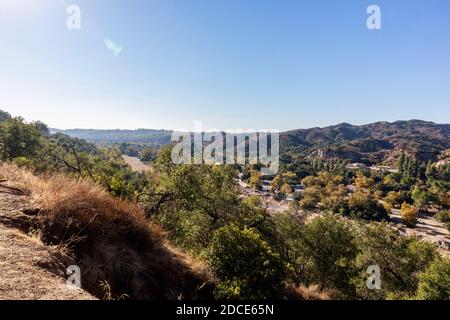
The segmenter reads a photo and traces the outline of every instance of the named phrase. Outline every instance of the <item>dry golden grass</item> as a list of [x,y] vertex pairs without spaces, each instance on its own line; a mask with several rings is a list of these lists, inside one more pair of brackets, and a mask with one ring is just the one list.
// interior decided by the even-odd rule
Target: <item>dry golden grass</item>
[[95,184],[84,180],[76,181],[61,175],[38,177],[25,170],[10,165],[0,164],[0,179],[4,179],[31,194],[33,205],[41,210],[33,222],[34,229],[40,232],[43,242],[50,245],[57,245],[63,252],[72,254],[81,270],[83,288],[100,298],[116,299],[127,297],[134,299],[190,299],[210,297],[212,285],[206,269],[199,263],[165,243],[162,231],[158,226],[145,218],[141,209],[135,204],[112,197]]
[[297,300],[333,300],[338,299],[338,295],[330,290],[320,291],[318,285],[312,285],[308,287],[302,285],[300,286],[289,286],[286,290],[288,299]]
[[65,275],[65,263],[71,263],[70,258],[61,256],[54,248],[44,245],[27,236],[18,230],[6,227],[0,223],[0,300],[57,300],[61,299],[72,300],[89,300],[96,299],[85,291],[71,289],[66,286]]

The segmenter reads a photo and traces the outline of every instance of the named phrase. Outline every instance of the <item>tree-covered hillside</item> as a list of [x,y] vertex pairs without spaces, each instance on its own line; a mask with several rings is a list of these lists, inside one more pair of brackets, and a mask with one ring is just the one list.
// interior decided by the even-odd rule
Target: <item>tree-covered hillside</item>
[[[417,120],[399,121],[393,123],[381,122],[360,126],[356,126],[345,123],[323,128],[300,129],[281,133],[280,138],[280,150],[283,161],[291,157],[313,157],[319,155],[325,158],[338,158],[352,162],[360,162],[368,164],[394,164],[402,151],[421,161],[436,161],[443,151],[450,148],[450,124],[438,124]],[[132,130],[99,130],[87,129],[55,130],[51,131],[61,132],[70,136],[97,143],[119,143],[123,142],[133,144],[164,146],[170,144],[171,131],[146,129]]]
[[319,153],[326,158],[334,158],[347,159],[353,162],[360,162],[370,164],[375,164],[383,162],[390,164],[394,164],[402,151],[414,157],[419,160],[426,161],[430,160],[435,161],[443,151],[450,148],[450,124],[438,124],[417,120],[399,121],[393,123],[381,122],[359,126],[355,126],[345,123],[324,128],[303,129],[286,132],[281,135],[280,147],[284,155],[301,156],[314,156]]
[[[292,196],[287,209],[277,213],[269,210],[265,195],[245,194],[241,185],[247,178],[252,189],[262,188],[262,178],[255,166],[173,164],[171,157],[171,146],[158,150],[150,171],[136,173],[122,161],[120,145],[101,147],[61,133],[51,134],[45,124],[38,122],[29,123],[0,112],[0,194],[18,190],[14,182],[30,191],[21,193],[38,195],[41,205],[36,212],[36,220],[29,224],[44,243],[70,249],[88,281],[87,290],[100,298],[135,299],[187,297],[211,297],[222,299],[450,299],[450,263],[435,243],[400,232],[403,227],[415,228],[421,210],[427,217],[450,227],[449,205],[450,185],[448,164],[437,162],[425,164],[407,152],[400,152],[397,173],[368,170],[353,171],[346,168],[346,161],[335,159],[294,159],[281,170],[270,185],[274,201],[285,201],[287,195]],[[375,290],[367,286],[368,270],[374,266],[379,267],[383,286]],[[391,209],[400,211],[402,227],[394,226],[390,216]],[[301,184],[302,192],[294,192],[291,186]],[[207,267],[207,272],[200,272],[199,265]],[[349,140],[353,133],[343,133]],[[446,161],[445,152],[440,161]]]

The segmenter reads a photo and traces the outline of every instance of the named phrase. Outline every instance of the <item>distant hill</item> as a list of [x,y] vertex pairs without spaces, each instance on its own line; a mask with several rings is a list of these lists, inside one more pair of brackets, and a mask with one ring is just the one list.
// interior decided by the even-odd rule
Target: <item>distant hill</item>
[[90,142],[103,143],[125,142],[134,143],[154,145],[166,145],[170,143],[171,133],[173,131],[148,129],[126,130],[110,130],[88,129],[72,129],[66,130],[52,129],[52,133],[60,132],[70,136],[86,140]]
[[431,160],[436,161],[445,150],[450,148],[450,124],[439,124],[418,120],[409,121],[399,121],[391,123],[385,122],[379,122],[366,125],[356,126],[344,123],[329,127],[294,130],[281,134],[280,147],[284,155],[313,157],[318,155],[328,158],[337,157],[355,162],[372,163],[394,163],[401,151],[405,152],[423,161]]
[[[402,150],[423,161],[431,160],[436,161],[446,149],[450,149],[450,124],[439,124],[418,120],[409,120],[411,121],[381,122],[358,126],[342,123],[337,125],[321,128],[300,129],[281,133],[280,138],[280,149],[283,159],[288,161],[292,157],[311,157],[320,156],[326,158],[338,158],[370,164],[379,163],[393,164]],[[169,145],[172,131],[164,130],[141,129],[135,130],[106,130],[84,129],[73,129],[71,130],[52,130],[64,133],[70,136],[79,138],[94,142],[125,142],[158,145]]]

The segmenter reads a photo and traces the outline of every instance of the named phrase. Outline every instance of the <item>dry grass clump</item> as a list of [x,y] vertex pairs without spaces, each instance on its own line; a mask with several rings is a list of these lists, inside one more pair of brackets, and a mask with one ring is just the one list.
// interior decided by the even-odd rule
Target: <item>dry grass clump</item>
[[16,166],[6,164],[0,161],[0,181],[2,185],[8,186],[12,186],[12,185],[16,188],[21,190],[24,194],[28,194],[32,191],[28,186],[38,183],[38,179],[29,172],[21,169]]
[[16,185],[31,192],[35,204],[40,210],[34,222],[34,226],[42,235],[42,239],[46,244],[57,245],[64,251],[69,252],[74,256],[82,274],[82,287],[97,297],[112,299],[128,297],[132,299],[181,299],[209,298],[212,290],[208,275],[204,268],[187,256],[169,247],[165,242],[161,229],[155,224],[145,218],[141,209],[135,204],[112,197],[98,186],[88,181],[76,181],[61,175],[37,177],[28,172],[13,166],[0,164],[0,174]]
[[304,285],[297,286],[291,285],[286,288],[286,295],[288,299],[293,300],[339,300],[340,298],[338,293],[331,290],[325,290],[321,291],[317,285],[304,286]]

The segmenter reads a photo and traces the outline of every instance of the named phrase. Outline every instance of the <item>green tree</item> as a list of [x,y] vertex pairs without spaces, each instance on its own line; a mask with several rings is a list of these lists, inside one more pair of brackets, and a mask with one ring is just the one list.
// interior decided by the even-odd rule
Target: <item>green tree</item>
[[280,190],[281,192],[286,194],[290,194],[292,193],[292,189],[291,187],[288,183],[284,183]]
[[403,174],[404,174],[406,165],[407,158],[406,160],[406,154],[402,151],[399,158],[397,165],[397,167],[400,173]]
[[274,227],[274,234],[271,240],[277,250],[288,267],[288,273],[290,280],[294,282],[297,286],[307,279],[304,267],[307,261],[307,258],[304,253],[303,238],[304,219],[301,219],[298,215],[294,216],[291,212],[287,211],[279,214],[273,217]]
[[304,190],[302,194],[302,198],[300,201],[300,207],[305,210],[315,209],[320,201],[321,193],[320,189],[318,187],[312,186],[314,187],[309,187]]
[[403,203],[412,203],[410,192],[406,191],[390,191],[384,199],[385,201],[386,202],[396,208],[400,208]]
[[31,123],[31,125],[35,127],[42,135],[47,136],[50,134],[50,130],[46,124],[40,121],[36,121]]
[[11,119],[11,115],[8,113],[0,109],[0,122],[1,122]]
[[271,191],[274,192],[280,191],[282,186],[283,186],[284,182],[283,176],[281,172],[279,172],[275,177],[271,183]]
[[[419,280],[417,274],[427,269],[430,263],[438,254],[435,246],[429,243],[422,241],[416,237],[404,236],[394,229],[385,223],[371,223],[368,225],[362,225],[357,238],[357,243],[359,254],[356,259],[356,265],[360,272],[359,276],[353,279],[357,290],[357,295],[362,299],[384,299],[388,298],[399,299],[413,297],[416,293]],[[366,272],[368,267],[376,264],[380,268],[382,277],[382,285],[380,290],[369,290],[366,285],[368,276]]]
[[436,168],[432,161],[430,160],[429,160],[427,165],[425,173],[426,179],[432,179],[436,177]]
[[417,225],[418,221],[418,209],[406,203],[402,203],[401,209],[400,213],[404,224],[410,227],[414,227]]
[[349,212],[350,216],[357,218],[368,220],[380,221],[384,220],[387,221],[389,220],[389,216],[385,208],[381,205],[378,202],[370,193],[366,192],[354,192],[350,197],[348,203]]
[[413,190],[411,194],[411,196],[414,202],[415,206],[419,208],[419,210],[425,210],[425,206],[429,204],[430,202],[434,201],[434,197],[432,193],[428,190],[426,186],[420,186],[416,185]]
[[417,294],[417,299],[428,300],[450,300],[450,259],[444,258],[436,258],[430,265],[428,269],[423,272],[419,275],[419,282]]
[[7,160],[12,160],[19,157],[32,157],[36,155],[41,145],[41,135],[37,129],[33,126],[25,123],[19,118],[14,118],[0,123],[0,159]]
[[251,173],[249,183],[250,186],[256,189],[261,190],[263,185],[262,186],[261,175],[258,171],[252,170]]
[[222,299],[262,299],[275,298],[282,285],[285,273],[284,267],[279,257],[266,242],[262,239],[257,230],[250,228],[242,228],[233,224],[218,229],[213,235],[212,240],[208,249],[207,259],[214,273],[220,279],[215,292],[217,298]]
[[326,215],[315,219],[303,227],[301,237],[301,247],[304,255],[305,267],[305,272],[308,276],[308,283],[314,283],[319,284],[321,289],[328,288],[335,288],[340,290],[348,295],[353,295],[353,289],[350,280],[355,275],[354,260],[358,252],[354,240],[354,235],[350,224],[342,219],[330,215]]

